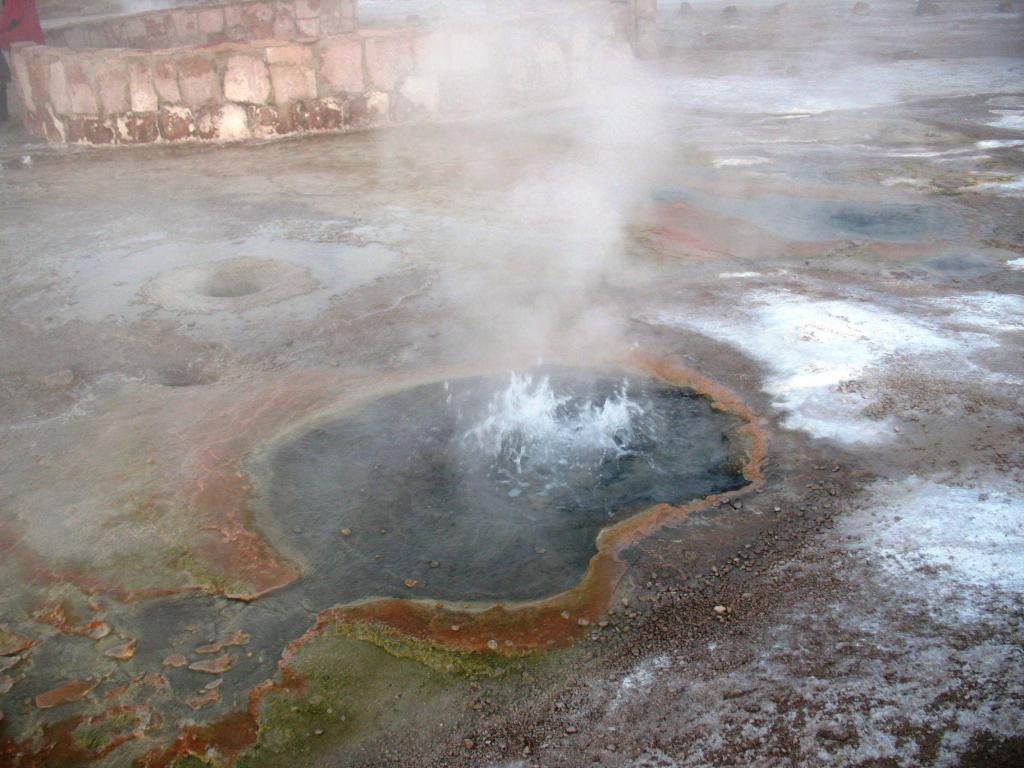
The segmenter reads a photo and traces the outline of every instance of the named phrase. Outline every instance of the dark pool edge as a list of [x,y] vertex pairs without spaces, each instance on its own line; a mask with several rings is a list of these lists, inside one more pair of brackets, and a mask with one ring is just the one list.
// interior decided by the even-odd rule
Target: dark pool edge
[[747,482],[742,488],[707,496],[683,505],[657,504],[602,530],[596,538],[597,550],[580,582],[570,590],[538,600],[515,603],[470,604],[457,601],[420,600],[408,598],[369,599],[328,608],[318,614],[316,625],[287,647],[283,660],[336,623],[382,624],[413,639],[461,651],[511,654],[562,646],[577,639],[606,612],[625,567],[620,556],[626,549],[666,526],[678,524],[690,514],[750,493],[763,483],[761,464],[768,446],[763,420],[729,390],[692,369],[647,355],[633,354],[599,362],[616,364],[693,391],[710,400],[713,408],[737,416],[742,423],[731,436],[745,460],[740,472]]
[[[737,416],[741,423],[730,436],[744,461],[740,472],[748,484],[734,490],[710,495],[683,505],[658,504],[602,530],[596,538],[597,549],[582,580],[572,589],[544,599],[514,604],[459,604],[403,598],[369,599],[320,611],[314,625],[286,646],[278,662],[279,676],[256,685],[248,694],[248,706],[209,723],[184,725],[170,744],[150,750],[135,763],[146,768],[163,768],[191,755],[205,755],[212,748],[226,765],[233,764],[259,741],[262,702],[270,694],[305,688],[305,681],[288,664],[302,648],[326,633],[347,626],[380,632],[412,646],[431,647],[448,652],[500,658],[564,647],[583,637],[608,609],[627,564],[620,557],[624,551],[662,528],[680,523],[693,513],[750,493],[763,484],[761,465],[768,445],[764,421],[730,390],[689,368],[649,355],[633,353],[588,361],[590,365],[617,365],[690,390],[710,400],[713,409]],[[314,398],[299,409],[303,422],[337,406],[337,400]],[[250,534],[262,540],[262,533],[249,516]],[[433,370],[427,378],[436,378],[440,373]],[[241,599],[256,599],[261,595],[248,595]]]

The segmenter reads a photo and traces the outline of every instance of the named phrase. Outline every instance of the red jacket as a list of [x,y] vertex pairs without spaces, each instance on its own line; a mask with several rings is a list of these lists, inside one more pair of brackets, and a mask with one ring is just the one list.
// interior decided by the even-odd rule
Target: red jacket
[[3,0],[3,8],[0,14],[0,49],[8,49],[11,43],[16,42],[29,41],[43,44],[43,35],[37,11],[33,0]]

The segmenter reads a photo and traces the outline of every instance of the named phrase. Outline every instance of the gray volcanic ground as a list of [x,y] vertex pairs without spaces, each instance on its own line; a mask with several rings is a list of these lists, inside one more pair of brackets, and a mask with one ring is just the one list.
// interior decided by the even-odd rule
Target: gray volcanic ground
[[[1019,765],[1024,759],[1024,603],[1024,24],[1019,3],[939,1],[938,12],[915,16],[915,2],[884,0],[855,15],[852,2],[711,4],[660,3],[661,57],[555,111],[478,122],[225,147],[191,146],[105,151],[40,147],[15,126],[0,130],[0,705],[0,764],[60,764],[49,750],[66,724],[99,764],[127,765],[169,745],[182,728],[210,725],[246,709],[250,690],[276,674],[286,647],[314,626],[318,610],[371,593],[452,599],[535,598],[576,583],[599,527],[639,502],[660,464],[633,467],[610,515],[600,505],[558,530],[510,536],[507,560],[478,518],[479,553],[466,538],[415,559],[416,541],[441,535],[395,513],[412,496],[439,514],[456,485],[439,484],[429,430],[447,425],[440,383],[531,370],[541,359],[589,369],[635,353],[693,369],[735,394],[764,420],[764,484],[629,547],[609,611],[572,646],[532,655],[456,654],[374,637],[324,633],[286,660],[310,687],[272,694],[260,709],[260,746],[239,756],[213,751],[175,764],[476,766]],[[740,484],[722,438],[732,419],[690,396],[677,402],[680,444],[658,443],[694,480],[649,499],[678,501]],[[501,525],[546,504],[479,455],[474,457]],[[314,458],[372,472],[387,509],[353,501],[353,521],[325,516],[358,485],[355,477],[317,470]],[[314,574],[333,558],[375,587],[370,592],[325,586]],[[41,709],[34,697],[75,680],[88,683],[77,700]],[[460,568],[467,551],[504,566],[476,583]],[[581,474],[566,493],[590,501],[594,475]],[[402,586],[405,578],[430,586],[433,572],[450,580],[438,594]],[[253,600],[263,581],[284,573],[292,585]],[[257,569],[229,560],[226,542],[245,547]],[[67,3],[63,15],[127,9]],[[363,520],[383,538],[378,550],[359,537]],[[231,517],[240,497],[253,503],[252,520]],[[441,4],[415,3],[406,11],[430,18]],[[363,10],[394,16],[383,0]]]

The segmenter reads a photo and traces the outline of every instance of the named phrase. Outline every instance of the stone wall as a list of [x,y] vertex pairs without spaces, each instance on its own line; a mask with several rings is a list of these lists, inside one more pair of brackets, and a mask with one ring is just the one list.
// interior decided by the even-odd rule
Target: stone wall
[[[25,123],[33,133],[53,143],[140,144],[188,140],[231,141],[268,138],[297,132],[365,129],[401,122],[458,118],[563,99],[593,65],[623,55],[626,40],[635,40],[634,0],[560,5],[555,12],[486,25],[364,30],[286,40],[258,39],[152,49],[112,47],[78,48],[28,44],[12,45],[12,67],[15,84],[25,106]],[[352,6],[335,0],[332,7],[321,0],[317,10]],[[207,8],[190,10],[197,29],[203,29],[198,17]],[[227,21],[229,6],[217,7]],[[249,10],[272,6],[253,2]],[[331,19],[346,19],[332,10]]]
[[54,47],[155,49],[185,46],[204,46],[233,41],[310,39],[356,31],[356,0],[279,0],[272,2],[241,2],[164,10],[74,24],[46,30],[46,43]]

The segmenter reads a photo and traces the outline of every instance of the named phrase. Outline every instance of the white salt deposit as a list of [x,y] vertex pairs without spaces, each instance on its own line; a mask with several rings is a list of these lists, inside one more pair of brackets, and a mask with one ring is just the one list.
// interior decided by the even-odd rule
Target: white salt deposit
[[763,164],[772,162],[770,159],[762,157],[729,157],[727,158],[716,158],[712,160],[713,166],[717,168],[728,167],[745,167]]
[[981,183],[977,185],[977,189],[991,190],[1004,195],[1016,197],[1024,194],[1024,175],[1007,180]]
[[987,122],[987,125],[997,128],[1009,130],[1024,130],[1024,114],[1018,111],[996,111],[997,114],[1001,112],[1001,116],[995,120]]
[[635,700],[654,684],[658,672],[667,669],[671,666],[671,659],[666,655],[660,655],[645,660],[633,668],[620,682],[616,694],[609,707],[613,711],[627,703]]
[[[1016,703],[1024,693],[1018,644],[1006,641],[1024,590],[1024,499],[1017,484],[995,475],[968,487],[919,477],[879,481],[869,488],[865,504],[842,518],[836,530],[810,552],[811,559],[785,566],[796,571],[824,563],[845,586],[818,601],[785,605],[774,612],[757,645],[763,650],[734,667],[711,670],[696,667],[675,675],[679,661],[660,657],[639,663],[625,679],[650,686],[652,663],[666,664],[667,673],[654,675],[669,722],[679,723],[678,747],[663,752],[650,749],[634,760],[632,767],[722,764],[723,749],[735,755],[735,765],[762,764],[733,751],[741,744],[756,745],[754,755],[776,746],[790,754],[784,763],[797,767],[883,763],[901,766],[956,766],[976,734],[1008,738],[1020,733],[1023,718]],[[622,707],[618,722],[629,722],[629,711],[651,705],[646,699],[622,700],[621,685],[609,691],[608,715]],[[908,728],[943,734],[926,754],[907,736]],[[810,667],[822,648],[829,648],[833,664]],[[781,742],[779,734],[796,736],[796,746]],[[728,655],[734,642],[726,640],[720,653]]]
[[871,515],[862,512],[843,521],[841,531],[853,537],[852,549],[868,553],[874,565],[899,582],[899,589],[928,602],[936,612],[955,613],[955,618],[966,621],[976,618],[988,599],[1014,599],[1024,592],[1024,501],[1017,488],[994,479],[974,487],[954,486],[912,476],[900,482],[880,481],[872,489]]
[[981,292],[961,296],[927,299],[927,303],[950,311],[950,319],[956,323],[994,331],[1015,331],[1024,330],[1024,297],[1019,295],[988,292]]
[[1024,140],[986,140],[984,141],[978,141],[975,146],[979,149],[987,150],[1003,148],[1010,148],[1024,146]]
[[645,319],[657,324],[688,328],[729,342],[762,362],[769,372],[762,387],[775,397],[774,405],[786,412],[782,422],[789,428],[805,430],[816,436],[848,443],[876,443],[893,432],[885,421],[872,421],[861,413],[867,404],[861,396],[836,391],[839,384],[859,377],[894,353],[933,354],[952,352],[960,345],[922,322],[870,304],[836,300],[816,300],[785,290],[756,290],[747,294],[726,319],[676,310],[653,313]]

